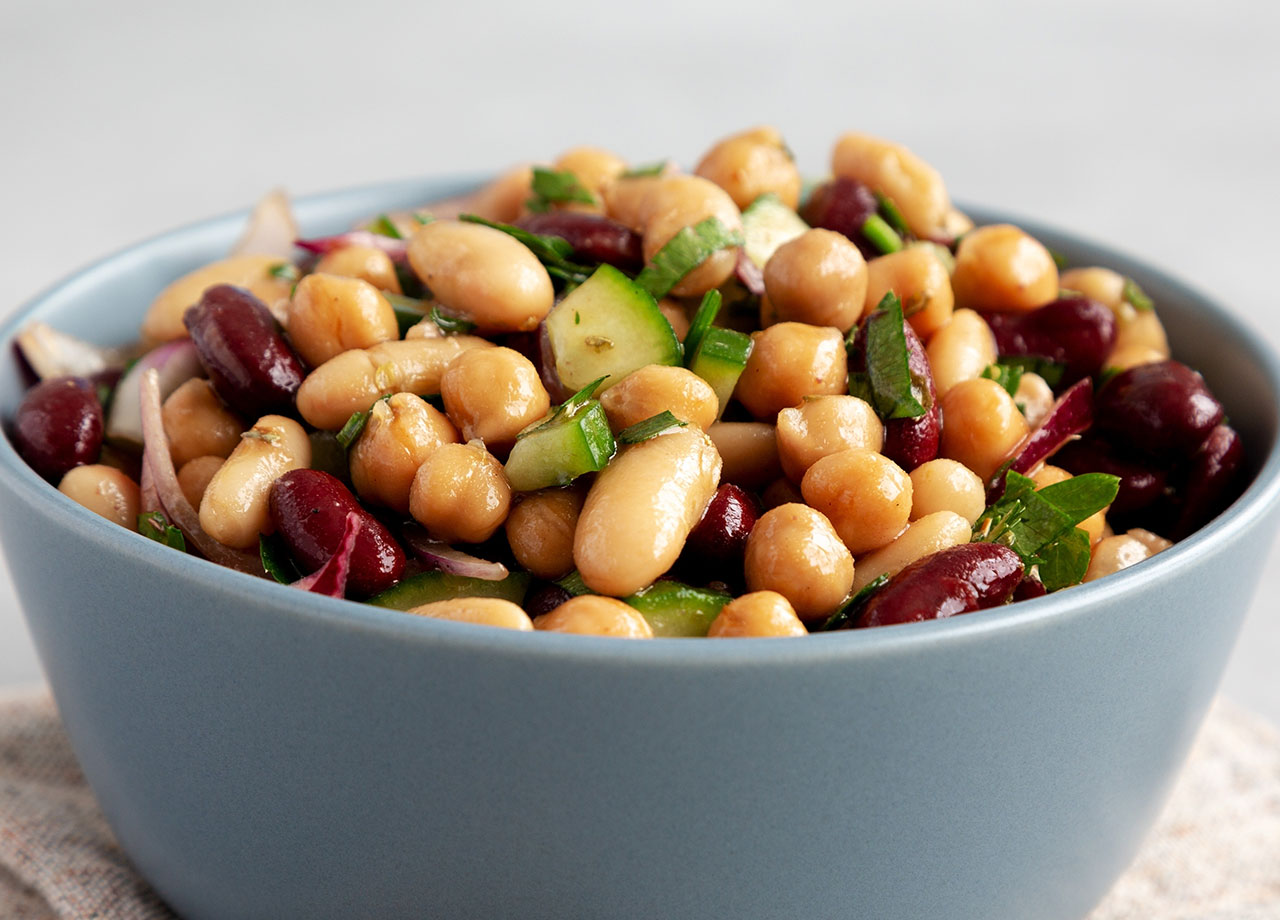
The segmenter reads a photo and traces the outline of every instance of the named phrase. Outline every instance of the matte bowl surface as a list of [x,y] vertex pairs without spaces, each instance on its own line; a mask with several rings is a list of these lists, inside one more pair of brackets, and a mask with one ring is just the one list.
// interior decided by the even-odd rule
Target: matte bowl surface
[[[568,635],[531,635],[420,618],[316,596],[221,569],[124,532],[75,505],[35,476],[0,438],[0,533],[36,644],[84,771],[128,855],[185,918],[510,917],[674,917],[1079,920],[1124,868],[1159,809],[1217,686],[1276,524],[1280,471],[1276,442],[1280,369],[1256,335],[1198,293],[1127,257],[1038,226],[1022,224],[1074,264],[1105,264],[1134,277],[1157,302],[1179,358],[1203,371],[1247,443],[1253,485],[1210,526],[1146,564],[1055,596],[949,620],[790,640],[628,642]],[[152,296],[175,276],[224,254],[243,224],[240,214],[177,230],[108,258],[41,295],[0,329],[4,344],[30,318],[104,344],[130,341]],[[361,216],[455,192],[465,181],[407,182],[304,199],[296,209],[306,234],[339,231]],[[14,360],[0,366],[0,414],[10,419],[22,392]]]

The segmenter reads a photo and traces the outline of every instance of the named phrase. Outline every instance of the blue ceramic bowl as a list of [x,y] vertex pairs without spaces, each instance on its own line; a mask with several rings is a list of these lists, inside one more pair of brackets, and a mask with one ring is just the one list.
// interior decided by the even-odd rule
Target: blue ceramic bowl
[[[1077,264],[1106,264],[1134,277],[1157,301],[1178,355],[1203,371],[1248,445],[1252,486],[1220,519],[1155,559],[1103,581],[1007,608],[948,620],[792,640],[630,642],[556,634],[532,635],[416,617],[311,595],[219,568],[127,533],[70,502],[38,478],[0,438],[0,529],[19,596],[77,754],[116,834],[138,868],[186,918],[670,918],[674,917],[1079,920],[1129,862],[1160,807],[1219,682],[1276,523],[1280,477],[1277,426],[1280,369],[1255,334],[1201,295],[1132,259],[1041,227],[1028,228]],[[129,342],[151,297],[173,277],[223,254],[243,224],[239,214],[175,231],[106,259],[35,299],[0,330],[1,343],[34,317],[97,342]],[[456,192],[459,182],[413,182],[310,198],[297,207],[307,233],[336,231],[360,216]],[[0,414],[11,419],[21,384],[7,351],[0,372]]]

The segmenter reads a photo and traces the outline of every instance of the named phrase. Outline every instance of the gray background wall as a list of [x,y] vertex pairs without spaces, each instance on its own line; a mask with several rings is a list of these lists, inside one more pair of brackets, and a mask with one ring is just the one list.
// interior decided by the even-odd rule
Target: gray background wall
[[[561,0],[545,3],[244,2],[190,3],[2,0],[0,15],[0,312],[7,312],[57,278],[92,259],[179,223],[248,205],[268,188],[282,184],[296,194],[408,175],[495,168],[587,141],[614,148],[638,162],[669,155],[689,164],[717,137],[760,122],[780,127],[808,173],[822,173],[835,135],[855,128],[901,140],[941,169],[955,197],[1043,219],[1141,255],[1222,298],[1273,344],[1280,344],[1275,284],[1280,203],[1280,60],[1275,53],[1280,7],[1243,0],[1191,5],[1150,0],[1077,0],[1069,5],[1005,2],[855,4],[798,0],[784,4],[657,2],[628,5]],[[1229,694],[1280,721],[1279,553],[1275,550],[1226,681]],[[39,673],[6,573],[0,566],[0,686],[35,681]]]

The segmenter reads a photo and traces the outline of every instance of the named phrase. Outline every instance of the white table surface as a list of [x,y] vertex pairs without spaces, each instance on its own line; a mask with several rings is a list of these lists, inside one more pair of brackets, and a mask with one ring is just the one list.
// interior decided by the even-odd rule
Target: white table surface
[[[7,313],[58,277],[121,246],[194,219],[246,206],[275,184],[298,194],[410,175],[496,168],[586,142],[612,147],[639,163],[669,155],[689,164],[716,138],[760,122],[780,127],[808,173],[824,172],[831,143],[843,130],[858,129],[903,141],[940,168],[956,198],[1035,217],[1118,246],[1218,295],[1274,345],[1280,345],[1280,312],[1276,308],[1280,141],[1280,7],[1243,0],[1194,5],[1154,0],[1080,0],[1063,6],[983,0],[945,4],[900,0],[876,5],[800,0],[784,4],[676,3],[431,3],[229,0],[214,4],[3,0],[0,17],[0,313]],[[1274,550],[1225,683],[1235,699],[1280,721],[1280,551]],[[0,564],[0,687],[38,680],[39,673],[6,570]]]

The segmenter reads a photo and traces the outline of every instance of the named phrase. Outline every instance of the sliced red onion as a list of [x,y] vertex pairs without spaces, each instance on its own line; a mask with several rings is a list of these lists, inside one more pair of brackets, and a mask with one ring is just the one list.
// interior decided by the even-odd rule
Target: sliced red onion
[[745,247],[739,249],[738,257],[736,265],[736,274],[739,280],[753,295],[760,296],[765,293],[763,270],[747,255]]
[[1026,437],[1015,453],[1012,462],[999,471],[988,486],[987,501],[989,505],[1003,495],[1008,469],[1026,476],[1067,442],[1087,430],[1093,422],[1093,386],[1090,378],[1084,378],[1073,385],[1055,402],[1037,428]]
[[350,568],[350,564],[357,537],[364,524],[359,514],[351,511],[345,516],[343,533],[338,548],[323,566],[315,572],[294,582],[290,586],[303,590],[338,598],[344,598]]
[[447,573],[491,581],[500,581],[509,575],[508,569],[502,564],[477,558],[431,538],[420,528],[412,525],[404,528],[401,534],[403,543],[423,561],[433,568]]
[[294,245],[307,251],[319,254],[326,254],[351,246],[362,246],[376,248],[386,253],[395,261],[404,261],[407,257],[407,240],[397,239],[363,230],[355,230],[331,236],[308,239],[297,239]]
[[158,371],[159,396],[161,403],[182,383],[203,373],[195,347],[189,339],[181,339],[160,346],[143,356],[119,382],[116,388],[104,434],[110,441],[140,444],[144,441],[140,394],[140,386],[144,373],[153,369]]
[[153,367],[142,373],[140,388],[140,404],[144,451],[143,460],[161,509],[170,521],[182,531],[187,540],[212,562],[250,574],[266,577],[259,554],[239,551],[225,546],[203,531],[196,511],[187,500],[179,485],[172,461],[169,442],[162,420],[159,372]]
[[292,258],[294,242],[298,235],[298,229],[291,211],[289,200],[282,190],[277,189],[269,193],[260,200],[250,215],[245,231],[230,251],[231,255],[260,255],[278,256],[286,260]]
[[140,484],[140,509],[144,514],[162,510],[154,483],[154,478],[149,464],[144,457],[141,465]]
[[103,348],[57,330],[42,322],[34,322],[26,326],[14,339],[23,357],[41,380],[64,376],[92,377],[110,369],[121,368],[126,363],[125,350],[117,348]]

